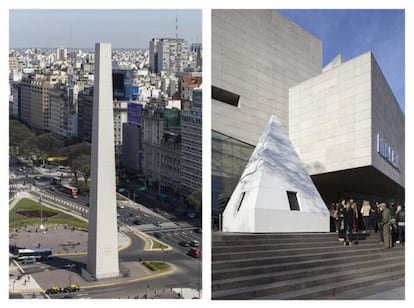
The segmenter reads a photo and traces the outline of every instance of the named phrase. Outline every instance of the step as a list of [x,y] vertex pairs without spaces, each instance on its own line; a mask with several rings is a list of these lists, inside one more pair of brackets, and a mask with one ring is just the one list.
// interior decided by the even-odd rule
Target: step
[[376,248],[366,248],[361,246],[356,249],[356,246],[346,247],[342,246],[334,251],[329,251],[318,253],[306,254],[302,254],[291,256],[278,256],[255,258],[234,260],[216,261],[212,261],[212,268],[215,270],[226,268],[241,268],[250,266],[254,266],[272,264],[280,264],[290,262],[295,262],[300,261],[304,259],[311,260],[315,260],[321,258],[329,259],[330,258],[336,258],[344,255],[353,256],[369,253],[371,254],[375,254],[384,252],[384,248],[380,247]]
[[[320,242],[322,241],[310,241],[303,243],[300,246],[296,243],[272,243],[274,242],[261,244],[238,245],[234,245],[212,246],[212,254],[229,253],[244,251],[268,250],[277,249],[299,248],[318,247],[322,247],[322,245],[325,247],[336,247],[344,243],[337,240],[335,241],[329,240],[331,241]],[[371,244],[375,244],[379,245],[377,241],[360,241],[353,244],[364,245]]]
[[[348,270],[349,268],[358,269],[368,267],[374,262],[370,259],[368,260],[352,262],[350,259],[348,263],[342,262],[338,264],[325,264],[321,266],[316,266],[304,269],[303,268],[281,271],[275,271],[255,274],[218,280],[214,280],[212,284],[212,290],[215,291],[230,289],[235,286],[240,287],[259,285],[281,281],[306,277],[313,276],[320,274],[336,272],[338,273],[344,270]],[[404,264],[404,256],[397,257],[389,256],[386,258],[381,259],[381,263],[396,262],[400,264]],[[375,260],[376,263],[379,260]]]
[[[321,234],[310,234],[307,236],[292,235],[286,236],[281,235],[275,236],[263,236],[256,238],[250,238],[249,236],[237,237],[227,237],[219,240],[213,238],[212,245],[214,247],[240,246],[247,245],[268,244],[275,243],[273,244],[290,243],[298,243],[296,244],[311,242],[327,242],[338,241],[338,234],[331,234],[328,236]],[[372,235],[366,234],[354,234],[352,238],[353,240],[362,241],[367,241],[372,240],[379,241],[379,235],[373,234]]]
[[[308,288],[286,292],[281,294],[273,294],[262,297],[256,297],[257,300],[272,300],[276,299],[283,300],[299,300],[322,299],[331,299],[342,293],[348,291],[367,287],[375,284],[381,281],[387,281],[391,282],[397,280],[405,279],[404,269],[396,271],[356,278],[351,280],[343,280],[331,283],[328,285],[320,285]],[[356,300],[360,298],[352,298]]]
[[379,272],[384,273],[388,271],[397,272],[404,271],[403,265],[391,263],[393,264],[379,264],[376,266],[372,266],[364,270],[356,269],[342,271],[340,274],[336,272],[334,273],[324,274],[297,279],[293,279],[272,283],[253,286],[229,289],[212,293],[214,299],[249,299],[272,295],[276,295],[296,290],[304,289],[321,285],[331,284],[335,282],[339,279],[352,281],[360,277],[374,276]]
[[[308,254],[314,254],[321,253],[329,251],[336,251],[339,249],[345,248],[349,250],[354,250],[359,249],[358,245],[354,245],[347,247],[343,247],[342,243],[337,242],[335,246],[326,246],[322,245],[302,248],[304,247],[284,248],[286,249],[279,248],[271,250],[260,249],[253,251],[235,251],[231,253],[214,253],[212,256],[212,261],[236,260],[245,259],[251,259],[265,257],[275,257],[288,256],[292,257],[297,255]],[[364,248],[370,248],[374,249],[379,248],[379,244],[374,243],[363,245]]]
[[398,300],[405,300],[405,281],[404,276],[398,279],[392,280],[387,280],[375,283],[371,285],[363,286],[356,289],[352,289],[323,297],[321,299],[333,300],[338,299],[344,300],[361,299],[366,300],[370,299],[377,300],[383,300],[387,299]]
[[[252,266],[241,268],[236,268],[226,267],[223,269],[216,269],[213,263],[212,273],[212,277],[213,283],[218,280],[229,278],[263,273],[277,271],[282,271],[296,269],[307,269],[311,268],[315,266],[319,266],[326,265],[328,262],[333,265],[346,262],[350,259],[348,255],[340,256],[336,258],[328,260],[323,257],[319,259],[309,260],[303,260],[296,262],[291,262],[280,264],[260,265]],[[373,258],[372,254],[368,253],[352,257],[352,261],[358,262]],[[375,260],[381,260],[389,256],[389,252],[385,250],[383,252],[375,255]],[[404,256],[404,251],[402,250],[400,251],[393,251],[393,256]]]

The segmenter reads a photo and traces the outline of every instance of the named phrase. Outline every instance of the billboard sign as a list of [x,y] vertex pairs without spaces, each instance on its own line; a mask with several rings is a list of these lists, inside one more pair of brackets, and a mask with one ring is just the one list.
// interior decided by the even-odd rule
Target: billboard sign
[[141,126],[141,120],[142,108],[142,104],[134,102],[128,102],[127,113],[127,122],[131,124],[135,124]]

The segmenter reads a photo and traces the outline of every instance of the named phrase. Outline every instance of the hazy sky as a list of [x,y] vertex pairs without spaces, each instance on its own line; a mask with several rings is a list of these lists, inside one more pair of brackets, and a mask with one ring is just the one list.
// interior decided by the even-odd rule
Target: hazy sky
[[176,29],[176,18],[178,18],[178,37],[186,39],[189,43],[202,42],[202,29],[201,10],[88,10],[84,9],[76,10],[67,9],[57,10],[17,10],[10,10],[10,48],[39,47],[55,48],[60,46],[78,48],[94,48],[95,42],[111,42],[113,48],[148,48],[149,42],[153,37],[175,37]]
[[341,53],[344,57],[346,61],[370,50],[372,51],[395,96],[403,111],[405,110],[405,98],[404,94],[405,86],[405,53],[404,49],[405,45],[405,31],[404,27],[405,21],[405,17],[404,10],[280,10],[281,13],[320,39],[323,43],[323,59],[324,65],[328,63],[337,55]]

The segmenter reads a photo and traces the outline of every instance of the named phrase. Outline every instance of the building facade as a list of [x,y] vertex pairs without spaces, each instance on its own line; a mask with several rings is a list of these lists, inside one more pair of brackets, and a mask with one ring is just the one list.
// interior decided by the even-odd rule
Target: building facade
[[160,72],[173,73],[183,71],[187,67],[188,63],[188,51],[189,47],[187,42],[183,39],[175,38],[161,38],[157,39],[152,39],[150,42],[150,66],[153,73],[162,73]]
[[268,10],[212,10],[212,119],[213,139],[212,143],[213,209],[218,209],[222,203],[229,198],[257,142],[268,122],[270,115],[276,114],[285,133],[288,133],[288,108],[289,87],[319,74],[322,70],[322,42],[277,12]]
[[186,192],[190,193],[202,187],[202,88],[193,89],[192,102],[192,109],[186,112],[182,112],[181,119],[181,134],[182,138],[181,145],[181,183],[182,187]]
[[212,15],[212,189],[213,217],[223,211],[240,179],[243,172],[271,115],[275,115],[280,123],[281,131],[287,135],[325,203],[337,202],[341,197],[352,197],[360,202],[363,198],[371,201],[404,202],[405,152],[404,116],[372,53],[367,53],[346,62],[339,56],[322,69],[322,43],[310,34],[278,13],[270,10],[213,10]]
[[298,153],[328,205],[344,196],[354,196],[378,201],[399,202],[404,201],[405,171],[405,118],[372,53],[368,52],[346,62],[339,61],[327,66],[323,73],[291,88],[289,99],[289,135]]

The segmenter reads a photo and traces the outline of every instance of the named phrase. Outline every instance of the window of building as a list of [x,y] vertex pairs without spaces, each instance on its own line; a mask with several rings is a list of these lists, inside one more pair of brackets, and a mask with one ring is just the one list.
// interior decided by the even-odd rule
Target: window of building
[[219,101],[238,107],[239,103],[240,95],[238,95],[234,93],[228,91],[214,86],[212,86],[212,98]]
[[237,213],[239,211],[241,206],[246,193],[247,192],[242,192],[241,196],[240,197],[239,206],[238,204]]
[[297,192],[287,191],[288,201],[289,201],[290,209],[293,211],[300,211],[299,203],[297,197]]

